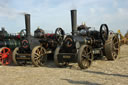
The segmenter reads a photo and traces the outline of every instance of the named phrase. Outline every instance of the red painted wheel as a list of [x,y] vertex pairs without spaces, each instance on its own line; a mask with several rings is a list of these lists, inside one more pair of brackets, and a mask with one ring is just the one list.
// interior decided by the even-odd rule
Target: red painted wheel
[[7,65],[11,63],[12,59],[12,54],[11,49],[6,47],[2,47],[0,50],[0,63],[3,65]]

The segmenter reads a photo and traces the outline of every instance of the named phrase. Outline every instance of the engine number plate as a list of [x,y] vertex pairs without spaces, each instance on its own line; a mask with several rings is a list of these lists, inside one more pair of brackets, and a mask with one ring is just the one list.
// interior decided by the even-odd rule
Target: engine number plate
[[63,56],[63,58],[70,58],[72,56]]

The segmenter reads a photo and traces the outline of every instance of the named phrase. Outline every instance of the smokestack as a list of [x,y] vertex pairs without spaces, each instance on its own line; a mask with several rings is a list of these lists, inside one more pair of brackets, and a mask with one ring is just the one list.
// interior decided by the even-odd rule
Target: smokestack
[[27,37],[31,35],[30,26],[30,14],[25,14],[25,19],[26,31],[26,35]]
[[72,35],[76,35],[75,34],[77,30],[77,10],[71,10],[71,18],[72,30]]

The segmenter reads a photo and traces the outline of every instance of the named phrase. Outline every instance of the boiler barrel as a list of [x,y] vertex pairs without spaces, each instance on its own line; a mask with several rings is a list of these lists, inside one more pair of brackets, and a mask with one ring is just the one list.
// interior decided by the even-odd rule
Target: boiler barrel
[[20,41],[19,40],[15,40],[11,39],[12,40],[8,40],[0,41],[0,48],[3,47],[7,47],[11,49],[13,49],[20,46]]
[[18,35],[14,34],[11,34],[3,33],[1,34],[0,35],[0,40],[9,39],[18,39],[19,38]]

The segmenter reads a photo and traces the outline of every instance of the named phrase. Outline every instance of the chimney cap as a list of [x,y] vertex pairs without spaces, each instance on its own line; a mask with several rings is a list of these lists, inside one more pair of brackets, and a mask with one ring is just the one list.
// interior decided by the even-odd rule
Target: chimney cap
[[30,16],[30,14],[26,14],[28,13],[24,14],[25,15]]

